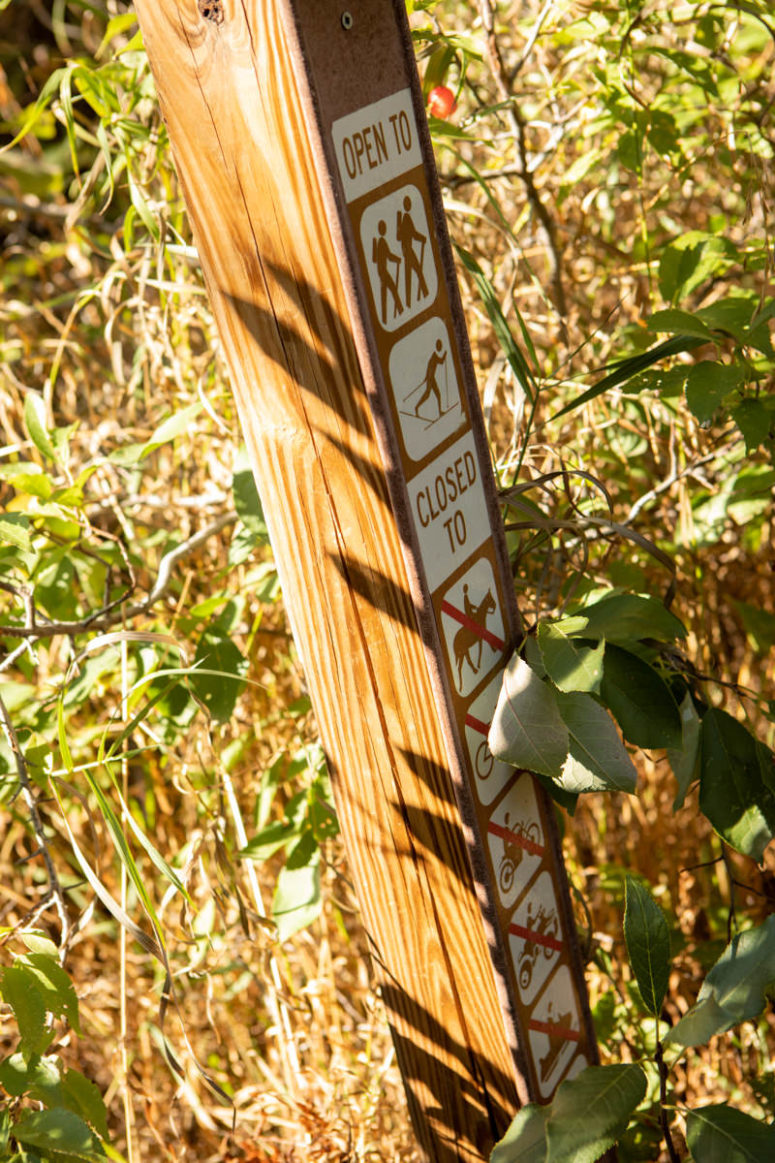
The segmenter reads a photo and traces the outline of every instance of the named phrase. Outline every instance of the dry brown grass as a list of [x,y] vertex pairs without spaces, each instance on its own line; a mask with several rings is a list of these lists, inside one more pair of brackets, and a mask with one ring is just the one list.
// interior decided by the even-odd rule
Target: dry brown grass
[[[171,591],[131,626],[189,638],[203,622],[190,612],[215,593],[240,604],[233,637],[249,659],[250,680],[228,724],[213,724],[201,713],[177,732],[149,717],[126,773],[135,814],[160,851],[183,870],[190,905],[150,874],[149,887],[164,925],[179,1000],[164,1029],[185,1068],[183,1081],[169,1071],[159,1041],[160,967],[130,940],[123,948],[116,923],[97,906],[71,944],[66,963],[80,995],[83,1037],[65,1031],[57,1049],[105,1091],[116,1145],[135,1163],[169,1159],[181,1163],[418,1163],[388,1029],[370,977],[368,947],[339,841],[324,845],[323,914],[313,926],[280,948],[266,919],[279,865],[275,857],[251,871],[241,859],[226,786],[231,782],[249,835],[269,764],[316,740],[312,713],[287,714],[305,692],[281,603],[256,597],[267,550],[229,569],[230,528],[215,534],[179,565]],[[159,257],[141,238],[125,248],[120,222],[126,195],[102,217],[97,203],[66,225],[77,190],[51,179],[41,192],[32,179],[42,153],[64,167],[64,153],[29,137],[2,176],[3,281],[0,422],[7,451],[34,457],[23,421],[24,393],[39,391],[56,425],[74,424],[72,465],[93,466],[83,530],[101,548],[121,533],[134,552],[137,598],[149,591],[171,534],[185,540],[228,511],[238,427],[198,270],[178,253]],[[617,398],[550,430],[545,418],[570,376],[588,376],[612,355],[612,336],[627,320],[639,326],[648,300],[648,277],[627,249],[654,189],[639,197],[628,178],[612,193],[577,184],[556,209],[567,310],[562,318],[549,293],[552,263],[519,180],[500,177],[490,186],[517,236],[501,231],[481,187],[457,180],[449,154],[441,151],[454,237],[484,262],[505,304],[516,301],[536,348],[549,402],[539,416],[523,472],[535,478],[562,465],[591,467],[608,482],[620,517],[634,500],[626,488],[646,491],[668,476],[676,442],[712,492],[722,479],[704,459],[724,441],[655,401],[637,416]],[[640,756],[640,797],[587,797],[565,829],[570,875],[587,904],[578,916],[595,956],[588,974],[593,1005],[615,988],[626,998],[630,975],[622,952],[622,870],[646,875],[675,924],[676,955],[667,1013],[675,1019],[692,1004],[703,972],[724,943],[730,915],[747,924],[768,916],[775,898],[775,856],[760,868],[719,848],[692,795],[680,812],[672,813],[673,782],[664,761]],[[771,529],[753,549],[734,535],[708,549],[677,547],[678,612],[688,625],[696,666],[758,692],[773,678],[750,651],[733,600],[774,608]],[[13,5],[3,13],[5,74],[0,92],[5,117],[29,101],[68,44],[93,52],[101,37],[100,21],[72,4],[66,27],[55,28],[43,5]],[[688,1057],[676,1074],[677,1098],[690,1104],[729,1098],[753,1112],[768,1109],[754,1085],[771,1089],[772,1030],[762,1022]],[[34,922],[57,936],[56,915],[42,906],[48,885],[21,803],[6,793],[0,800],[0,960],[18,948],[17,931]],[[482,308],[462,283],[471,341],[498,461],[507,468],[518,441],[519,401]],[[546,107],[585,65],[580,52],[563,57],[538,43],[523,83],[535,155],[548,144]],[[79,762],[94,754],[95,726],[115,731],[121,720],[120,672],[112,666],[69,722]],[[106,458],[121,444],[147,439],[164,416],[199,399],[203,408],[184,436],[155,454],[139,477]],[[151,111],[152,137],[139,167],[157,212],[184,243],[188,234],[169,162],[158,177],[154,147],[161,127]],[[121,895],[120,872],[102,823],[74,796],[67,801],[70,822],[115,898]],[[644,514],[641,529],[657,541],[669,541],[692,521],[688,476],[667,487]],[[39,644],[34,665],[22,659],[15,678],[35,686],[33,702],[48,699],[74,655],[66,636]],[[588,109],[572,118],[563,143],[535,171],[540,197],[553,208],[567,167],[583,144]],[[56,804],[41,806],[62,881],[69,886],[81,881]],[[602,578],[614,559],[639,570],[656,592],[669,581],[639,550],[619,545],[597,552],[594,568]],[[505,57],[517,55],[529,25],[521,6],[502,5],[500,35]],[[602,1051],[632,1058],[642,1030],[622,1013]],[[519,579],[527,618],[553,608],[545,593],[536,599],[536,575]],[[441,28],[471,23],[470,4],[440,9]],[[501,141],[474,154],[480,169],[503,164],[507,148]],[[72,921],[91,907],[89,893],[76,886],[67,894]],[[197,1062],[228,1090],[233,1106],[220,1102],[204,1082]],[[0,1052],[15,1045],[9,1014],[0,1012]],[[485,66],[471,74],[483,101],[493,95]],[[701,226],[713,207],[696,196],[690,225]],[[560,575],[574,566],[572,548],[554,566]],[[754,220],[767,201],[752,192]],[[278,794],[276,813],[299,783]]]

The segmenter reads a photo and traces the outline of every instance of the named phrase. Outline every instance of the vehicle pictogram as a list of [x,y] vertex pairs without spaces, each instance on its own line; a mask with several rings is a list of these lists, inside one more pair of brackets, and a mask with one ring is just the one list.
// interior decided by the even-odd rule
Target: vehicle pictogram
[[503,618],[496,597],[497,591],[490,558],[482,557],[445,593],[441,604],[442,624],[453,679],[457,692],[464,697],[474,690],[495,665],[502,662],[505,649]]
[[515,773],[512,766],[494,758],[488,743],[489,728],[496,707],[501,685],[500,672],[471,703],[466,712],[464,720],[465,739],[476,778],[475,785],[477,796],[482,804],[489,805],[494,801]]
[[521,773],[516,779],[494,811],[487,827],[489,852],[501,902],[505,909],[511,908],[539,868],[545,851],[545,843],[532,778],[526,773]]
[[441,318],[435,316],[418,326],[394,345],[389,358],[390,381],[406,453],[414,462],[424,459],[465,424],[467,418],[463,406],[446,324]]
[[[550,1094],[567,1071],[577,1053],[577,1046],[582,1037],[577,1003],[570,972],[567,966],[563,965],[556,972],[540,999],[528,1021],[528,1033],[534,1060],[537,1069],[539,1090],[544,1098]],[[574,1072],[578,1068],[574,1063]]]
[[508,928],[510,950],[515,969],[523,1004],[529,1005],[537,995],[560,957],[563,947],[559,913],[554,888],[550,874],[545,871],[540,873],[519,902]]
[[360,224],[360,236],[377,318],[386,331],[394,331],[423,312],[435,299],[438,287],[438,277],[423,199],[419,189],[410,183],[372,203],[364,210]]

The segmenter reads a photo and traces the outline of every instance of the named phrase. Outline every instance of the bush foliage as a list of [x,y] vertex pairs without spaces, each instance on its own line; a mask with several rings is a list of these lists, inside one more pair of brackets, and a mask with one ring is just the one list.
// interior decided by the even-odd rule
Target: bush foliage
[[[349,915],[352,901],[323,759],[286,624],[261,507],[243,453],[228,383],[134,12],[121,0],[12,3],[0,12],[3,257],[0,489],[0,808],[7,823],[2,852],[0,1160],[61,1160],[150,1151],[173,1136],[159,1095],[185,1095],[186,1159],[290,1159],[300,1143],[309,1158],[413,1158],[385,1036],[361,965],[368,940]],[[507,672],[490,742],[498,755],[537,772],[565,812],[566,854],[579,901],[602,1064],[561,1087],[549,1108],[525,1107],[492,1160],[594,1160],[616,1140],[621,1160],[760,1159],[773,1155],[773,1042],[768,998],[775,982],[771,840],[775,829],[772,500],[775,477],[772,190],[775,27],[765,2],[407,0],[423,88],[450,87],[457,111],[431,122],[526,635]],[[247,1148],[248,1124],[270,1145]],[[546,728],[537,740],[528,725],[537,710]]]

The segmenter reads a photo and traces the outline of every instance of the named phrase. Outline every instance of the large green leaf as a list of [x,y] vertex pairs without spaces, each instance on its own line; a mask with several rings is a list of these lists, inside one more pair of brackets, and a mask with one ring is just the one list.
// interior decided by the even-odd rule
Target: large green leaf
[[550,685],[542,681],[519,655],[515,653],[506,669],[498,702],[489,735],[489,746],[494,756],[516,766],[552,777],[558,776],[568,755],[569,745],[568,732],[558,709],[556,694]]
[[632,1114],[645,1096],[647,1083],[644,1071],[637,1065],[590,1066],[573,1079],[561,1084],[552,1103],[546,1129],[548,1150],[545,1163],[593,1163],[614,1144],[627,1125]]
[[686,1115],[687,1141],[694,1163],[763,1163],[767,1160],[775,1159],[775,1128],[725,1104],[719,1104],[688,1111]]
[[637,773],[609,714],[591,695],[579,692],[557,694],[557,705],[569,737],[569,753],[559,781],[565,790],[576,793],[601,790],[634,791],[637,780]]
[[47,954],[30,952],[18,962],[32,975],[49,1011],[56,1016],[64,1016],[76,1032],[80,1033],[77,996],[72,982],[69,976],[56,959]]
[[657,599],[650,596],[631,593],[613,593],[577,611],[575,616],[586,621],[575,631],[575,636],[605,639],[609,642],[623,644],[652,639],[667,641],[686,637],[686,630],[680,621]]
[[672,810],[677,811],[683,804],[689,788],[694,779],[699,779],[700,737],[701,722],[690,693],[687,691],[679,708],[682,726],[682,739],[680,749],[668,749],[667,756],[677,783],[677,791]]
[[46,1004],[42,991],[33,975],[21,966],[15,965],[0,970],[0,994],[5,1002],[11,1007],[18,1027],[21,1040],[20,1047],[25,1057],[42,1052],[52,1040],[53,1034],[46,1029]]
[[703,715],[700,732],[700,806],[718,833],[736,850],[758,861],[775,833],[775,796],[773,792],[773,753],[753,737],[742,724],[722,710],[711,708]]
[[605,651],[603,677],[600,692],[602,698],[618,722],[626,739],[643,748],[657,748],[680,747],[682,740],[682,728],[680,712],[670,689],[656,671],[641,658],[629,651],[608,642]]
[[57,459],[46,424],[46,408],[42,397],[33,391],[28,391],[25,396],[24,411],[24,421],[29,435],[34,445],[43,456],[53,461]]
[[661,1011],[667,989],[670,969],[670,938],[668,926],[662,911],[656,903],[647,888],[628,875],[625,881],[625,907],[624,932],[629,958],[643,1002],[650,1013],[657,1017]]
[[490,1163],[544,1163],[547,1151],[546,1134],[546,1125],[550,1112],[550,1107],[528,1104],[519,1110],[504,1137],[497,1143],[490,1156]]
[[546,672],[557,687],[562,691],[583,691],[595,693],[599,690],[603,672],[603,655],[606,644],[602,641],[594,648],[581,644],[566,634],[556,624],[542,623],[538,630],[538,643]]
[[105,1156],[98,1141],[86,1123],[74,1112],[64,1109],[53,1109],[25,1114],[13,1127],[14,1138],[26,1146],[45,1149],[51,1158],[70,1155],[91,1163],[104,1163]]
[[261,502],[256,486],[255,480],[245,447],[241,446],[235,461],[232,479],[232,490],[235,508],[243,524],[255,538],[266,541],[268,537],[268,533]]
[[200,666],[190,674],[191,686],[199,699],[203,702],[215,720],[225,722],[229,720],[234,710],[238,696],[244,688],[243,680],[248,668],[247,660],[226,632],[216,625],[212,625],[202,635],[196,648],[195,661]]
[[671,1029],[667,1040],[686,1046],[701,1044],[710,1037],[733,1027],[743,1021],[755,1018],[763,1012],[775,987],[775,916],[769,916],[762,925],[736,935],[707,975],[700,990],[696,1005]]
[[735,365],[723,364],[717,361],[705,360],[691,366],[687,371],[686,386],[686,400],[691,411],[701,423],[709,421],[725,399],[739,387],[743,379],[742,370]]
[[321,906],[320,853],[317,845],[305,845],[303,837],[294,852],[290,854],[286,864],[279,874],[273,902],[272,915],[277,926],[278,938],[282,943],[301,929],[312,923],[319,915]]

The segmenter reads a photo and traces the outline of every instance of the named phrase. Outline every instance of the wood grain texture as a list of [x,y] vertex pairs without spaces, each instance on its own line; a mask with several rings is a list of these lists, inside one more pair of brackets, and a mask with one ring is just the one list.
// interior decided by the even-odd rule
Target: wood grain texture
[[291,66],[280,6],[270,0],[242,4],[222,0],[220,22],[202,18],[195,0],[138,0],[137,7],[222,342],[228,358],[240,417],[266,514],[289,614],[334,779],[338,811],[420,1143],[433,1161],[482,1160],[516,1108],[518,1079],[504,1026],[476,895],[402,552],[348,318],[347,305],[302,114],[303,99]]

